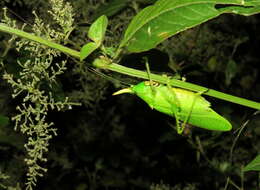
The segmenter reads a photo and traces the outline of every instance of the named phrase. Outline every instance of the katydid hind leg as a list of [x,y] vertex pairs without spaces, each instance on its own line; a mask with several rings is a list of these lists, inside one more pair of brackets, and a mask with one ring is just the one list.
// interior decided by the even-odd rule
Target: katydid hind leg
[[170,85],[170,78],[166,76],[167,78],[167,87],[169,91],[172,96],[166,96],[168,102],[171,104],[172,108],[172,114],[173,112],[172,116],[175,117],[176,121],[176,129],[178,134],[182,134],[185,125],[180,125],[180,120],[181,106],[176,94],[173,89]]

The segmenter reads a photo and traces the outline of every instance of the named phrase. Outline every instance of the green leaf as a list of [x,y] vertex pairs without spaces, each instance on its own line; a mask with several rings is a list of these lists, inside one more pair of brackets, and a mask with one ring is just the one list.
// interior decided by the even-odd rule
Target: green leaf
[[0,127],[5,126],[9,124],[9,118],[5,116],[1,115],[0,116]]
[[88,32],[88,36],[93,42],[88,43],[83,46],[80,51],[80,61],[82,61],[83,60],[101,45],[104,38],[106,29],[107,27],[108,21],[107,17],[103,15],[104,16],[99,17],[90,27]]
[[260,0],[246,0],[241,2],[245,2],[241,4],[244,6],[229,6],[222,8],[218,9],[223,13],[232,13],[239,14],[245,16],[250,16],[254,14],[260,13]]
[[244,3],[245,1],[245,5],[249,6],[260,5],[260,1],[258,0],[245,0]]
[[86,44],[81,48],[80,53],[80,61],[82,61],[89,55],[99,47],[99,44],[98,44],[94,42],[91,42]]
[[108,20],[106,16],[104,15],[100,17],[90,26],[88,33],[88,37],[93,41],[100,46],[104,38],[106,29],[107,28]]
[[260,171],[260,155],[259,155],[247,165],[243,168],[243,172],[250,171]]
[[[127,46],[127,49],[131,52],[140,52],[148,50],[155,47],[161,42],[170,37],[180,32],[200,24],[218,16],[224,13],[235,13],[245,15],[256,14],[254,13],[260,12],[259,7],[259,1],[227,0],[165,0],[158,0],[155,4],[147,7],[137,14],[131,22],[128,27],[120,44],[120,48]],[[216,5],[224,5],[220,8],[217,8]]]
[[232,13],[239,14],[244,16],[248,16],[259,13],[260,11],[260,5],[253,7],[238,7],[240,6],[235,7],[235,6],[218,9],[221,11],[227,13]]

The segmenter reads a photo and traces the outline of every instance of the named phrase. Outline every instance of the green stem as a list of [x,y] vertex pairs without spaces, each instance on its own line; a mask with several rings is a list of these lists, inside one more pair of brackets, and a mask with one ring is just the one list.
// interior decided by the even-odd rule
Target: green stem
[[[259,110],[260,110],[260,103],[234,96],[204,87],[190,83],[174,79],[170,80],[170,85],[181,88],[198,92],[206,92],[203,94],[210,96],[220,99],[238,104]],[[28,39],[58,50],[66,54],[74,57],[80,60],[80,52],[61,45],[54,42],[49,41],[45,39],[23,31],[9,27],[4,24],[0,23],[0,31],[1,31],[24,38]],[[147,72],[134,69],[130,68],[114,63],[108,63],[108,61],[101,58],[94,62],[94,66],[104,69],[106,69],[117,72],[123,74],[148,80],[149,78]],[[165,84],[169,84],[169,80],[164,76],[153,74],[151,72],[150,76],[152,80]]]
[[2,23],[0,23],[0,31],[15,35],[20,37],[28,39],[32,41],[34,41],[52,48],[57,49],[64,53],[72,56],[75,57],[79,58],[80,54],[80,52],[74,50],[56,43],[45,39],[41,37],[36,36],[32,34],[25,32],[21,30],[10,27]]

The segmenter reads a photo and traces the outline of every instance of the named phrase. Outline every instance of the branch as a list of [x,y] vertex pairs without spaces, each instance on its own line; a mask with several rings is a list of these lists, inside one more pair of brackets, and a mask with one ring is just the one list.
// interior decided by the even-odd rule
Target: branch
[[[203,94],[210,96],[230,102],[238,104],[259,110],[260,110],[260,103],[246,99],[238,97],[224,93],[211,89],[190,83],[174,79],[168,80],[167,77],[155,74],[151,74],[151,79],[158,82],[165,84],[170,83],[170,85],[193,91],[200,92],[206,92]],[[0,22],[0,31],[28,39],[58,50],[66,54],[74,57],[80,60],[80,52],[56,43],[23,31],[21,30],[12,28]],[[101,57],[94,61],[93,66],[103,69],[111,70],[112,71],[127,75],[144,79],[149,79],[147,72],[142,71],[126,67],[115,63],[111,63],[110,61],[105,59]]]

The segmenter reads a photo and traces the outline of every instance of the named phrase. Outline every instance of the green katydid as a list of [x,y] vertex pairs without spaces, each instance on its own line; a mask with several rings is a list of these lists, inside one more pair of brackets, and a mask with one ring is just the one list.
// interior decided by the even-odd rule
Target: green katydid
[[157,83],[153,81],[145,81],[140,83],[129,88],[122,89],[114,93],[113,95],[128,93],[135,94],[146,102],[151,108],[168,115],[176,117],[177,123],[177,132],[182,134],[183,128],[178,128],[178,120],[184,121],[184,126],[186,122],[195,126],[206,129],[210,130],[223,131],[228,131],[232,129],[232,125],[223,117],[210,108],[210,103],[205,99],[197,93],[190,91],[178,88],[171,87]]

